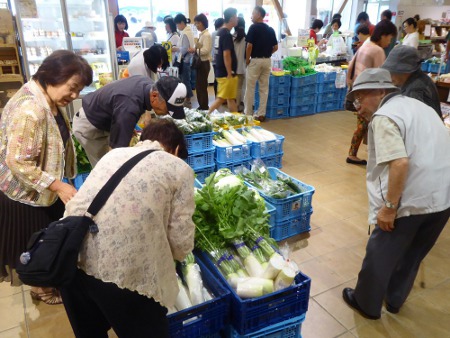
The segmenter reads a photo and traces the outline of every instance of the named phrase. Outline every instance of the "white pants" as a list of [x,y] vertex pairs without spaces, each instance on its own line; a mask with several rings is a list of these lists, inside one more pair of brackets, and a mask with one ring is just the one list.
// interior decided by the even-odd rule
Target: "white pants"
[[81,108],[75,115],[73,119],[73,131],[74,135],[84,149],[89,160],[93,168],[97,163],[109,150],[109,139],[110,133],[106,131],[100,130],[98,129],[90,123],[86,116],[83,108]]
[[257,116],[265,116],[266,112],[266,108],[268,96],[269,83],[269,79],[271,70],[271,58],[253,58],[247,67],[246,71],[246,75],[245,106],[245,114],[249,115],[253,115],[254,98],[255,92],[256,82],[259,82],[259,107],[256,113]]

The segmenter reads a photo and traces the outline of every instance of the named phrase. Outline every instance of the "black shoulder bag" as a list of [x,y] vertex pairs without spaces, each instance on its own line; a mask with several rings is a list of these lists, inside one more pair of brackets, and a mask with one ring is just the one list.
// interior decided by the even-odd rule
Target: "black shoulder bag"
[[[350,111],[355,112],[357,111],[355,107],[354,106],[353,101],[346,99],[344,105],[344,109]],[[354,57],[354,60],[352,69],[350,71],[350,80],[353,80],[355,72],[356,62],[357,52]],[[347,93],[349,93],[352,89],[351,85],[350,87],[349,85],[348,88]]]
[[77,270],[78,255],[83,241],[88,231],[92,233],[98,232],[98,228],[93,219],[104,205],[114,190],[131,169],[141,160],[155,150],[147,150],[136,155],[123,164],[112,176],[97,194],[88,208],[85,216],[69,216],[57,221],[50,223],[48,227],[39,231],[34,233],[27,244],[27,251],[21,254],[20,261],[17,265],[16,270],[21,281],[27,285],[45,287],[58,287],[69,284],[74,277]]

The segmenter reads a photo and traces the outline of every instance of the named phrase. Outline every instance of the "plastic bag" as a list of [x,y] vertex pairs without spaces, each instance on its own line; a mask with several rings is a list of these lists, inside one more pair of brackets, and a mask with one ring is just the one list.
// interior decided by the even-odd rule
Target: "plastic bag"
[[337,72],[336,76],[335,85],[336,88],[345,88],[346,86],[346,71],[342,71],[344,70]]

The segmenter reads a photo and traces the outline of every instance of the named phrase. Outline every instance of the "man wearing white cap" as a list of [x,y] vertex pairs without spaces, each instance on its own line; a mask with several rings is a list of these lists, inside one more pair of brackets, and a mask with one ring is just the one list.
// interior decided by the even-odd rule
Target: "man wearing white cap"
[[154,24],[152,22],[148,21],[146,21],[143,28],[138,32],[136,33],[135,37],[142,37],[142,33],[150,33],[153,41],[149,43],[147,43],[147,48],[152,47],[150,46],[157,42],[157,37],[155,32],[156,28]]
[[353,85],[353,89],[347,96],[348,100],[353,101],[356,109],[370,121],[368,139],[367,187],[369,198],[369,224],[376,225],[367,244],[366,253],[355,289],[347,288],[343,290],[344,301],[363,316],[372,319],[380,319],[383,301],[385,301],[387,312],[398,313],[410,293],[421,262],[434,245],[450,215],[450,134],[434,110],[425,104],[415,99],[401,95],[392,82],[389,71],[379,68],[367,69],[360,74]]
[[170,114],[174,119],[181,119],[185,118],[183,105],[186,94],[186,88],[177,77],[163,77],[155,83],[149,77],[138,75],[113,82],[83,97],[82,102],[82,107],[75,115],[73,121],[73,133],[85,150],[91,164],[94,167],[101,157],[111,149],[129,146],[135,126],[144,112],[152,110],[158,115]]

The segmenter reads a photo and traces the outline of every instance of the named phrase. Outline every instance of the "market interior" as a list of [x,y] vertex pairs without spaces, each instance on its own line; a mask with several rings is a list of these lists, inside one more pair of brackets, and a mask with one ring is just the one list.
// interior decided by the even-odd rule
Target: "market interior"
[[[352,112],[338,111],[291,119],[275,120],[264,123],[264,128],[285,136],[283,164],[283,171],[315,187],[316,191],[313,198],[314,211],[311,220],[311,232],[287,240],[293,253],[292,257],[298,264],[302,272],[312,278],[309,306],[301,331],[303,338],[362,337],[450,337],[450,266],[447,261],[450,256],[450,229],[447,225],[434,248],[425,259],[411,294],[399,314],[394,315],[383,310],[381,320],[373,321],[364,318],[351,309],[342,301],[341,292],[344,287],[353,287],[363,259],[367,240],[367,198],[365,182],[365,168],[345,163],[349,139],[355,127],[356,119]],[[50,306],[43,303],[34,304],[29,295],[29,287],[12,287],[7,283],[0,283],[0,338],[69,338],[74,336],[66,315],[63,305]],[[361,148],[361,156],[367,158],[366,147]],[[117,337],[112,331],[109,337]],[[423,280],[425,288],[419,286]]]

